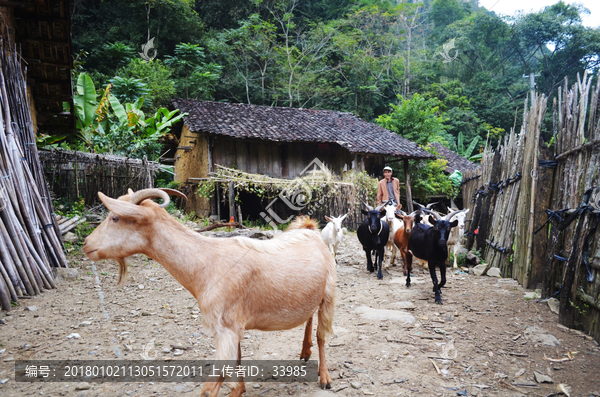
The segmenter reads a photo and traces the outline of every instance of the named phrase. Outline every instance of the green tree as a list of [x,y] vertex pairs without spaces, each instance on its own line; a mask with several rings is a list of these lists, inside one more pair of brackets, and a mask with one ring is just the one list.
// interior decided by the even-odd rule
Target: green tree
[[437,99],[427,99],[416,93],[413,98],[409,100],[398,96],[400,105],[390,104],[393,112],[377,117],[376,122],[383,127],[389,130],[397,133],[405,138],[418,144],[424,146],[429,143],[438,142],[447,145],[453,140],[451,136],[446,133],[446,128],[443,117],[439,116],[439,108]]
[[[252,14],[248,20],[241,21],[238,29],[228,29],[219,34],[210,44],[210,50],[217,53],[224,66],[222,82],[226,89],[237,101],[258,104],[270,104],[270,97],[269,93],[273,79],[273,69],[277,61],[278,53],[276,47],[276,26],[268,21],[263,20],[258,14]],[[238,88],[243,87],[243,91]]]
[[[136,102],[139,98],[148,96],[149,92],[145,83],[139,79],[131,78],[123,78],[118,76],[108,81],[113,85],[112,94],[121,101],[130,102]],[[146,106],[150,106],[152,101],[147,99],[144,101]]]
[[169,105],[176,92],[174,80],[171,77],[174,71],[158,59],[146,62],[136,57],[126,66],[118,70],[115,74],[123,78],[138,79],[146,85],[148,93],[145,97],[150,102],[149,109],[152,113],[161,107],[165,107]]
[[222,67],[213,63],[206,64],[204,61],[204,49],[197,44],[181,43],[175,47],[175,55],[165,57],[165,64],[173,68],[177,78],[175,84],[179,95],[189,98],[202,99],[212,99],[215,83],[220,79]]

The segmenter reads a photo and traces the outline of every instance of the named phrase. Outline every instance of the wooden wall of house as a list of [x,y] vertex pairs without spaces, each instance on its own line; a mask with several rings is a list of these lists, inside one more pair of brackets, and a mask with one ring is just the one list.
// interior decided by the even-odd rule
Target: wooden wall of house
[[296,143],[233,139],[229,137],[219,136],[213,136],[213,163],[235,168],[246,172],[267,175],[280,178],[293,178],[301,176],[303,170],[316,158],[322,162],[337,175],[341,175],[346,163],[349,169],[354,156],[347,150],[336,144],[304,143]]
[[[374,163],[378,168],[383,164],[384,156],[364,156],[351,154],[348,150],[337,144],[276,142],[270,141],[243,139],[235,139],[231,137],[192,133],[185,124],[181,133],[179,147],[175,156],[175,180],[184,183],[183,188],[189,198],[186,207],[186,212],[193,211],[200,215],[207,216],[211,215],[211,208],[210,201],[194,194],[194,181],[189,178],[207,178],[209,171],[209,152],[212,157],[213,166],[217,164],[247,172],[266,175],[279,178],[295,178],[301,176],[304,169],[316,158],[322,162],[336,174],[341,176],[345,166],[347,170],[353,169],[353,165],[360,170],[365,170],[370,173]],[[374,174],[381,177],[381,169]],[[209,141],[212,146],[209,151]]]

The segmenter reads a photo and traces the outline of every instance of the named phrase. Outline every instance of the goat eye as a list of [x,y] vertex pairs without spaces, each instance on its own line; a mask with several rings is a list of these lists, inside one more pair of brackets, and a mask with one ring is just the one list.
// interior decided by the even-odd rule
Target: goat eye
[[118,217],[113,215],[111,218],[113,220],[111,221],[118,222],[119,218]]

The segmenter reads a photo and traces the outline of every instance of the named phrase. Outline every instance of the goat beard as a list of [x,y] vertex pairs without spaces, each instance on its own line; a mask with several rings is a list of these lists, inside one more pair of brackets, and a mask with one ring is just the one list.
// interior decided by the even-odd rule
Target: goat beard
[[127,277],[128,272],[127,261],[128,258],[118,258],[117,261],[119,265],[119,271],[118,284],[122,286],[125,282]]

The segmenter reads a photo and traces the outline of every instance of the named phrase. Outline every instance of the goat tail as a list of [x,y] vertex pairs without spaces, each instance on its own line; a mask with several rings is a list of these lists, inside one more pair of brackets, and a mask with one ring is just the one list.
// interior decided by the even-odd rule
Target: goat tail
[[119,271],[118,284],[122,286],[125,282],[128,274],[128,269],[127,265],[126,258],[118,258],[117,261],[119,265]]
[[305,215],[301,215],[295,217],[295,218],[286,229],[285,232],[298,229],[306,229],[315,231],[319,231],[318,223],[316,221]]
[[330,335],[333,335],[333,324],[335,309],[336,281],[336,274],[335,261],[332,256],[328,256],[326,265],[328,272],[327,279],[323,301],[322,301],[318,311],[318,317],[317,336],[324,340]]

